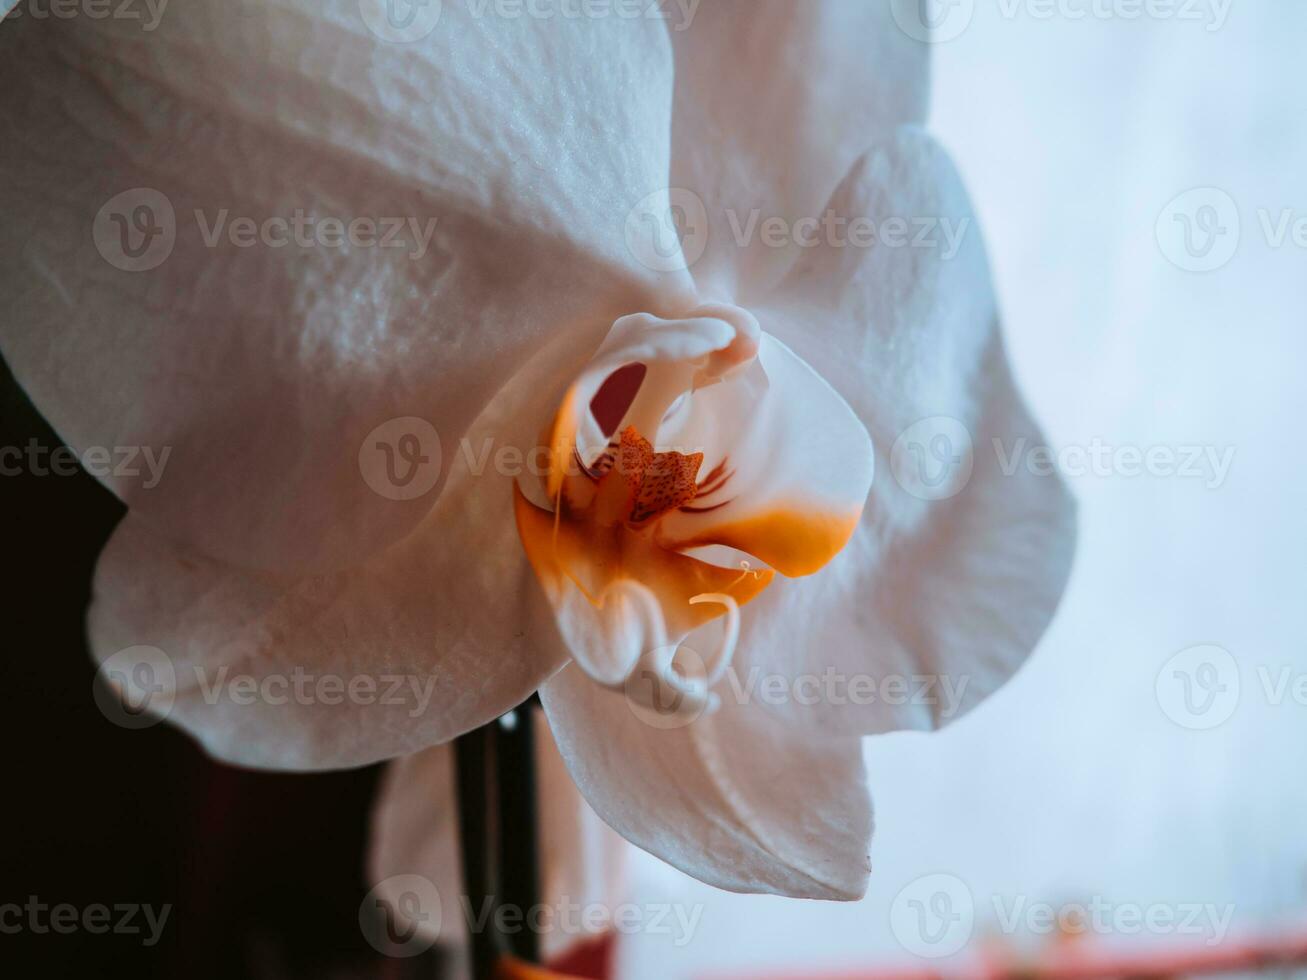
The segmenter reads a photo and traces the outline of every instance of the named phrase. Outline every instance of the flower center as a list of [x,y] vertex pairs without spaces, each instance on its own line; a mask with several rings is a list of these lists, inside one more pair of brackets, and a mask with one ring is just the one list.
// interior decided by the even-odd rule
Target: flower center
[[[662,320],[644,313],[622,318],[563,401],[545,438],[550,450],[546,507],[534,506],[519,492],[515,513],[526,550],[553,600],[576,659],[593,678],[612,687],[624,683],[640,665],[683,694],[694,691],[693,701],[707,699],[707,690],[675,675],[675,658],[670,656],[692,632],[718,619],[723,625],[704,641],[716,649],[703,660],[709,665],[706,683],[728,667],[739,630],[739,608],[771,582],[772,572],[738,564],[709,564],[663,541],[659,529],[671,515],[705,514],[730,502],[732,472],[721,433],[698,410],[704,391],[721,391],[747,420],[752,389],[747,383],[727,391],[719,385],[756,365],[761,335],[755,318],[737,307],[703,307],[683,320]],[[704,478],[699,477],[709,453],[713,460]]]
[[[543,438],[549,461],[547,476],[531,500],[519,484],[514,512],[527,555],[554,606],[555,618],[578,664],[599,683],[616,688],[641,675],[699,706],[710,702],[708,689],[729,665],[740,630],[740,610],[772,582],[775,575],[812,575],[843,548],[857,527],[872,477],[871,439],[851,409],[815,371],[775,338],[762,333],[752,315],[736,307],[713,305],[672,321],[641,313],[621,318],[568,391]],[[678,672],[678,651],[709,650],[697,685]]]
[[622,431],[616,447],[606,449],[596,463],[582,471],[597,482],[593,506],[596,520],[605,526],[621,522],[636,527],[647,524],[693,500],[698,492],[696,477],[704,457],[703,451],[687,454],[675,451],[655,452],[653,446],[631,425]]

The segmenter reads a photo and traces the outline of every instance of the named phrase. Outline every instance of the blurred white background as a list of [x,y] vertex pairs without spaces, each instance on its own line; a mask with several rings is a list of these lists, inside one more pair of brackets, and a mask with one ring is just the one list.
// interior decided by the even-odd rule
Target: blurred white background
[[[877,817],[870,893],[860,904],[838,905],[730,895],[699,884],[650,859],[638,862],[633,892],[641,898],[704,906],[693,940],[679,948],[666,936],[634,936],[624,945],[620,977],[653,980],[950,962],[915,959],[889,926],[894,896],[921,875],[943,872],[962,881],[974,900],[975,928],[958,957],[974,954],[1014,903],[1086,901],[1177,909],[1190,903],[1232,906],[1232,936],[1307,913],[1307,705],[1293,698],[1293,681],[1307,674],[1307,607],[1302,570],[1307,549],[1307,456],[1297,438],[1307,407],[1307,240],[1293,241],[1293,222],[1307,218],[1307,96],[1301,49],[1307,38],[1307,5],[1293,0],[1149,3],[1170,16],[1067,16],[1094,8],[1089,0],[1030,2],[980,0],[957,38],[935,45],[933,132],[953,153],[969,184],[988,240],[1017,376],[1054,447],[1207,447],[1236,453],[1225,481],[1173,476],[1071,476],[1081,507],[1081,545],[1064,605],[1038,651],[1013,682],[976,712],[941,734],[884,736],[866,743]],[[1232,199],[1239,215],[1238,248],[1224,267],[1203,273],[1174,265],[1154,231],[1169,201],[1195,187],[1216,187]],[[1227,721],[1203,731],[1177,725],[1159,705],[1158,684],[1178,683],[1166,661],[1195,644],[1220,644],[1237,660],[1238,700],[1223,669],[1215,719],[1233,709]],[[1236,239],[1228,211],[1197,213],[1210,197],[1188,200],[1200,235],[1214,214],[1226,230],[1211,255],[1219,258]],[[1097,0],[1108,15],[1140,9],[1143,3]],[[1112,935],[1106,942],[1165,943],[1176,937]],[[967,16],[970,0],[959,0],[945,17]]]

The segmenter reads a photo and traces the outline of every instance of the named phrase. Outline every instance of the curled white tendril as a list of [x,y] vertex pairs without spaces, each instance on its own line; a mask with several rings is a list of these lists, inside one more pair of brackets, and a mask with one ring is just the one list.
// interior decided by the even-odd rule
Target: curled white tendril
[[648,587],[633,579],[617,579],[609,584],[598,598],[598,606],[605,631],[602,660],[587,650],[574,650],[574,657],[587,674],[602,686],[619,689],[625,685],[649,647],[661,648],[668,645],[662,612],[658,599]]
[[[722,593],[703,593],[690,598],[690,604],[717,603],[725,608],[721,637],[713,654],[705,660],[682,641],[668,642],[659,607],[651,591],[635,582],[622,592],[638,599],[640,611],[652,619],[648,632],[629,619],[611,669],[600,674],[587,667],[587,672],[600,683],[612,687],[620,687],[633,702],[662,716],[689,719],[718,709],[721,699],[711,691],[730,667],[738,641],[740,624],[739,605],[732,596]],[[647,641],[633,660],[632,653],[642,636]],[[626,671],[615,684],[619,663]]]

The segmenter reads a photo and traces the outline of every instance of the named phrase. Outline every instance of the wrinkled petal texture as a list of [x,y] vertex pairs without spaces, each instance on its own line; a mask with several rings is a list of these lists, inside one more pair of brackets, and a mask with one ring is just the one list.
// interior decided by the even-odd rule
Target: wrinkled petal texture
[[[448,3],[431,33],[410,43],[393,43],[371,31],[359,0],[197,0],[169,8],[151,33],[133,19],[20,17],[0,30],[0,203],[0,275],[8,305],[0,345],[18,380],[73,448],[139,446],[171,452],[162,482],[114,478],[109,485],[148,523],[190,549],[239,565],[282,570],[342,566],[397,540],[421,522],[440,489],[404,502],[377,495],[361,477],[357,456],[368,432],[394,417],[421,416],[452,444],[497,390],[542,344],[594,344],[616,315],[646,306],[657,276],[631,258],[620,219],[641,196],[666,185],[673,64],[664,26],[651,21],[475,17],[466,5]],[[130,253],[158,246],[166,257],[155,267],[124,271]],[[343,235],[328,220],[374,222]]]
[[[423,525],[402,541],[349,570],[298,577],[246,571],[180,550],[129,513],[99,560],[89,624],[93,653],[102,662],[122,649],[149,645],[165,652],[174,675],[162,703],[172,703],[169,719],[196,737],[210,754],[230,762],[259,768],[316,769],[348,767],[411,753],[487,723],[524,700],[568,658],[523,553],[512,519],[512,491],[517,464],[536,437],[514,438],[515,420],[531,418],[563,394],[539,374],[527,372],[505,388],[471,428],[466,449],[452,455],[450,483]],[[377,689],[372,697],[331,694],[318,685],[371,684]],[[309,694],[296,695],[296,678]]]
[[773,284],[797,258],[797,249],[766,248],[757,236],[742,247],[736,240],[755,212],[759,219],[780,218],[790,221],[817,214],[852,164],[875,138],[904,123],[924,120],[929,94],[928,46],[911,39],[893,23],[889,3],[846,0],[795,3],[791,0],[703,0],[690,27],[671,34],[676,57],[676,96],[673,126],[672,186],[690,191],[703,202],[707,231],[704,254],[691,268],[705,297],[750,303]]
[[[738,670],[779,674],[793,691],[798,678],[830,676],[829,696],[807,705],[792,697],[775,707],[792,720],[830,732],[870,734],[904,728],[931,728],[959,717],[1002,684],[1032,651],[1056,609],[1070,571],[1075,535],[1074,506],[1059,476],[1034,476],[1023,466],[1005,475],[995,439],[1009,452],[1023,438],[1029,446],[1045,444],[1013,384],[1002,345],[987,259],[966,193],[948,158],[924,132],[907,126],[863,156],[832,198],[831,208],[843,215],[937,219],[936,247],[819,248],[806,255],[758,315],[764,326],[784,338],[846,397],[872,433],[878,475],[853,542],[814,580],[794,582],[760,596],[743,628]],[[895,443],[917,423],[937,418],[962,425],[969,438],[973,472],[957,492],[941,499],[923,499],[891,457]],[[955,254],[949,255],[943,220],[962,235]],[[898,678],[909,684],[909,698],[894,694]]]

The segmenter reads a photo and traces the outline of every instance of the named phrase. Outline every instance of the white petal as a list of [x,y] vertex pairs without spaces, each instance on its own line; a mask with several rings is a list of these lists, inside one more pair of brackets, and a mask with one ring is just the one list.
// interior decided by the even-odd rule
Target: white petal
[[1044,443],[1011,384],[1001,346],[996,344],[986,362],[982,412],[974,424],[975,464],[969,482],[955,497],[933,503],[931,516],[911,532],[886,541],[869,511],[848,547],[815,577],[775,582],[747,608],[735,670],[741,680],[753,669],[786,680],[775,708],[798,723],[831,733],[870,734],[906,728],[931,729],[958,719],[1005,683],[1034,649],[1057,608],[1069,574],[1075,539],[1075,507],[1057,476],[1033,476],[1024,466],[1011,476],[1003,473],[990,441]]
[[[538,420],[562,393],[546,384],[553,367],[545,360],[506,388],[470,430],[467,445],[452,455],[450,483],[423,525],[401,542],[349,570],[301,578],[242,570],[178,550],[129,514],[108,544],[97,569],[90,630],[94,654],[103,662],[121,650],[143,646],[161,649],[172,662],[161,704],[172,706],[168,718],[198,738],[209,752],[224,760],[255,767],[301,769],[348,767],[413,752],[486,723],[527,697],[567,659],[523,551],[513,520],[513,485],[522,451],[535,445],[535,436],[517,438],[507,420]],[[351,684],[375,684],[373,697],[333,694],[322,686]]]
[[[778,582],[751,605],[744,620],[738,669],[782,676],[790,693],[773,706],[794,720],[829,732],[866,733],[939,725],[959,716],[1001,685],[1031,652],[1052,617],[1065,585],[1074,549],[1074,506],[1058,476],[1033,476],[1025,466],[1006,476],[993,440],[1007,447],[1045,444],[1013,385],[1000,338],[987,261],[965,192],[947,157],[920,131],[908,128],[861,160],[831,204],[845,215],[945,218],[965,230],[957,254],[947,257],[942,229],[937,248],[827,248],[807,256],[778,291],[774,306],[759,315],[837,387],[862,417],[877,447],[877,476],[861,524],[848,548],[812,580]],[[895,442],[929,450],[934,434],[947,434],[956,479],[935,495],[914,482],[910,456],[893,457]]]
[[814,739],[779,725],[766,713],[724,698],[720,709],[691,719],[657,714],[597,685],[573,664],[551,679],[540,692],[559,749],[577,785],[598,814],[624,837],[696,878],[727,890],[827,899],[853,899],[862,895],[867,881],[871,815],[859,742],[854,739]]
[[[373,813],[369,862],[370,879],[383,884],[381,897],[390,899],[398,916],[403,910],[385,890],[384,881],[394,876],[416,874],[433,883],[441,897],[442,919],[440,931],[430,938],[461,947],[468,941],[459,900],[465,893],[462,880],[453,747],[442,744],[393,763],[387,769]],[[622,899],[626,843],[600,820],[577,790],[565,768],[541,712],[530,713],[536,728],[536,778],[539,795],[539,852],[541,860],[541,902],[552,908],[599,906],[610,911]],[[553,926],[540,936],[545,961],[559,959],[592,934],[567,930],[592,920],[555,917],[545,920]],[[411,923],[423,930],[423,922]]]
[[[844,546],[857,524],[873,478],[873,449],[866,429],[841,396],[783,343],[763,333],[755,372],[695,392],[683,406],[684,423],[671,438],[689,447],[704,447],[704,491],[684,509],[667,515],[658,526],[659,540],[671,547],[725,545],[756,556],[785,575],[806,575],[817,571]],[[717,465],[724,467],[724,483],[708,479]]]
[[[667,183],[673,59],[662,24],[646,21],[477,17],[465,3],[430,4],[414,10],[442,12],[429,34],[407,44],[384,40],[368,27],[374,0],[192,0],[169,8],[152,32],[120,18],[18,19],[0,31],[0,278],[9,309],[0,327],[0,346],[19,381],[65,440],[76,448],[131,446],[171,452],[160,483],[120,475],[105,482],[152,525],[192,549],[249,567],[317,569],[345,564],[400,538],[420,522],[440,488],[400,501],[376,494],[361,477],[358,458],[368,433],[394,417],[421,417],[448,446],[543,340],[596,344],[616,316],[645,308],[658,278],[628,250],[622,218],[642,196]],[[364,220],[349,244],[335,248],[331,224],[288,228],[298,214],[315,222]],[[131,248],[153,243],[137,261],[123,251],[123,231]]]
[[815,218],[850,165],[868,146],[899,124],[924,119],[928,95],[928,46],[909,38],[892,19],[889,4],[852,0],[713,0],[701,4],[690,27],[672,32],[677,72],[671,183],[700,197],[708,222],[707,252],[691,269],[707,296],[749,303],[758,290],[772,284],[795,259],[798,249],[767,247],[756,223],[747,243],[740,242],[754,214],[758,220]]

